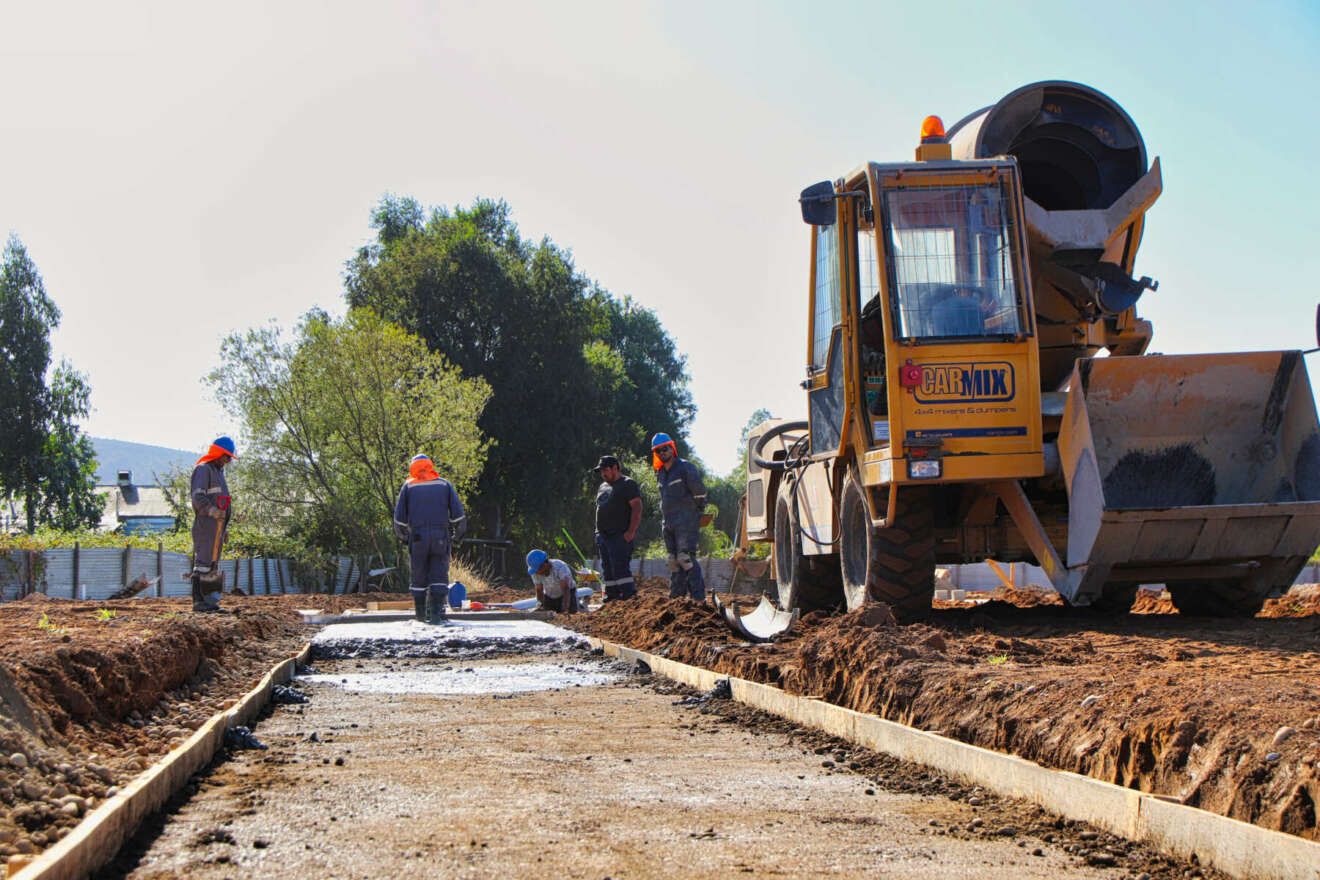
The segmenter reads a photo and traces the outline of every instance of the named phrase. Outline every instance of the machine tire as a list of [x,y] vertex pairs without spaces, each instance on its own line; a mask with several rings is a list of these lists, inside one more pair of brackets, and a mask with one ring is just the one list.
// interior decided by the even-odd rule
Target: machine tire
[[837,576],[837,566],[828,565],[833,556],[813,557],[804,555],[801,550],[797,519],[794,514],[791,498],[780,496],[776,504],[774,540],[774,564],[779,606],[786,611],[797,609],[803,614],[816,610],[834,608],[842,603]]
[[840,569],[846,600],[850,611],[869,600],[885,602],[899,615],[910,619],[930,614],[935,584],[934,510],[930,491],[927,487],[904,487],[899,490],[895,525],[879,530],[872,526],[862,486],[851,471],[844,479],[840,516]]
[[1218,617],[1252,617],[1262,609],[1268,591],[1246,580],[1211,580],[1194,583],[1169,584],[1167,588],[1172,600],[1180,615]]

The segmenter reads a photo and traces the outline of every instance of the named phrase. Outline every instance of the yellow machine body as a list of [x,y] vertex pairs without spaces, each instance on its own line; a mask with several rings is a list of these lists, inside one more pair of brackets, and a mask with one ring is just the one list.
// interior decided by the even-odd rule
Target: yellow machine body
[[802,191],[802,213],[811,230],[805,422],[767,421],[751,432],[744,540],[772,542],[782,606],[802,608],[883,600],[908,613],[930,607],[935,565],[991,559],[1039,563],[1063,598],[1075,604],[1123,608],[1140,583],[1166,583],[1181,610],[1213,614],[1253,614],[1267,596],[1286,588],[1320,540],[1320,423],[1298,351],[1186,356],[1144,355],[1153,328],[1136,314],[1137,300],[1156,283],[1132,275],[1148,211],[1162,190],[1159,159],[1149,165],[1136,124],[1112,100],[1085,85],[1049,81],[1026,86],[954,125],[946,142],[939,118],[927,118],[915,162],[870,164]]

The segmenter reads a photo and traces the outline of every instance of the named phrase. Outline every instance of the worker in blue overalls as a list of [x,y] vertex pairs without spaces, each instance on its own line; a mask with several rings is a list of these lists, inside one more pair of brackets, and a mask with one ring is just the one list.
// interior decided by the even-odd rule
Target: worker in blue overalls
[[[414,600],[416,620],[437,624],[444,622],[449,583],[449,565],[453,543],[461,537],[465,529],[465,514],[463,506],[452,484],[440,477],[428,456],[419,454],[410,461],[409,477],[400,490],[394,512],[395,527],[400,539],[408,543],[412,573],[410,589]],[[429,616],[427,612],[428,598],[430,602]]]

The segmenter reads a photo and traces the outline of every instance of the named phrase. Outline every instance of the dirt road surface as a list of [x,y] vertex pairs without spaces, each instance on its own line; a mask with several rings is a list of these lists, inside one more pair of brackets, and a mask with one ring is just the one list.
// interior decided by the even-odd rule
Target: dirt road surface
[[[513,640],[512,657],[453,644],[454,658],[400,659],[397,645],[373,658],[360,630],[342,641],[298,685],[312,696],[308,705],[281,707],[255,729],[270,750],[239,752],[198,779],[189,797],[145,828],[104,876],[161,880],[178,877],[550,877],[612,878],[877,876],[923,878],[1018,878],[1185,876],[1190,866],[1170,866],[1132,846],[1047,817],[1034,809],[965,794],[961,802],[922,792],[923,770],[889,766],[890,787],[875,783],[876,767],[865,755],[843,753],[844,745],[740,714],[728,700],[682,705],[683,693],[550,638],[538,642],[537,623]],[[425,641],[421,624],[407,624],[403,643]]]
[[774,685],[995,750],[1014,753],[1048,766],[1081,773],[1311,839],[1320,839],[1320,617],[1302,607],[1305,616],[1225,621],[1146,613],[1110,617],[1047,603],[1058,597],[1025,595],[972,608],[940,610],[924,623],[897,625],[880,608],[840,615],[808,614],[794,631],[774,644],[750,645],[735,638],[710,605],[668,600],[656,589],[631,602],[573,619],[569,626],[679,661]]

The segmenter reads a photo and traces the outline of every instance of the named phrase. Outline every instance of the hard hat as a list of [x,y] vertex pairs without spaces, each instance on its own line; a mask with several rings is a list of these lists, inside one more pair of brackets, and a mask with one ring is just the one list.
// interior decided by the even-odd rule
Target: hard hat
[[410,460],[410,464],[422,460],[430,460],[430,458],[427,454],[423,453],[419,453]]
[[654,449],[660,446],[673,443],[673,442],[670,436],[664,433],[656,433],[651,440],[651,448]]
[[227,436],[220,436],[214,440],[212,446],[217,447],[233,458],[237,458],[236,446],[233,440]]
[[534,549],[528,553],[526,559],[529,574],[535,574],[548,559],[548,555],[544,550],[538,549]]

